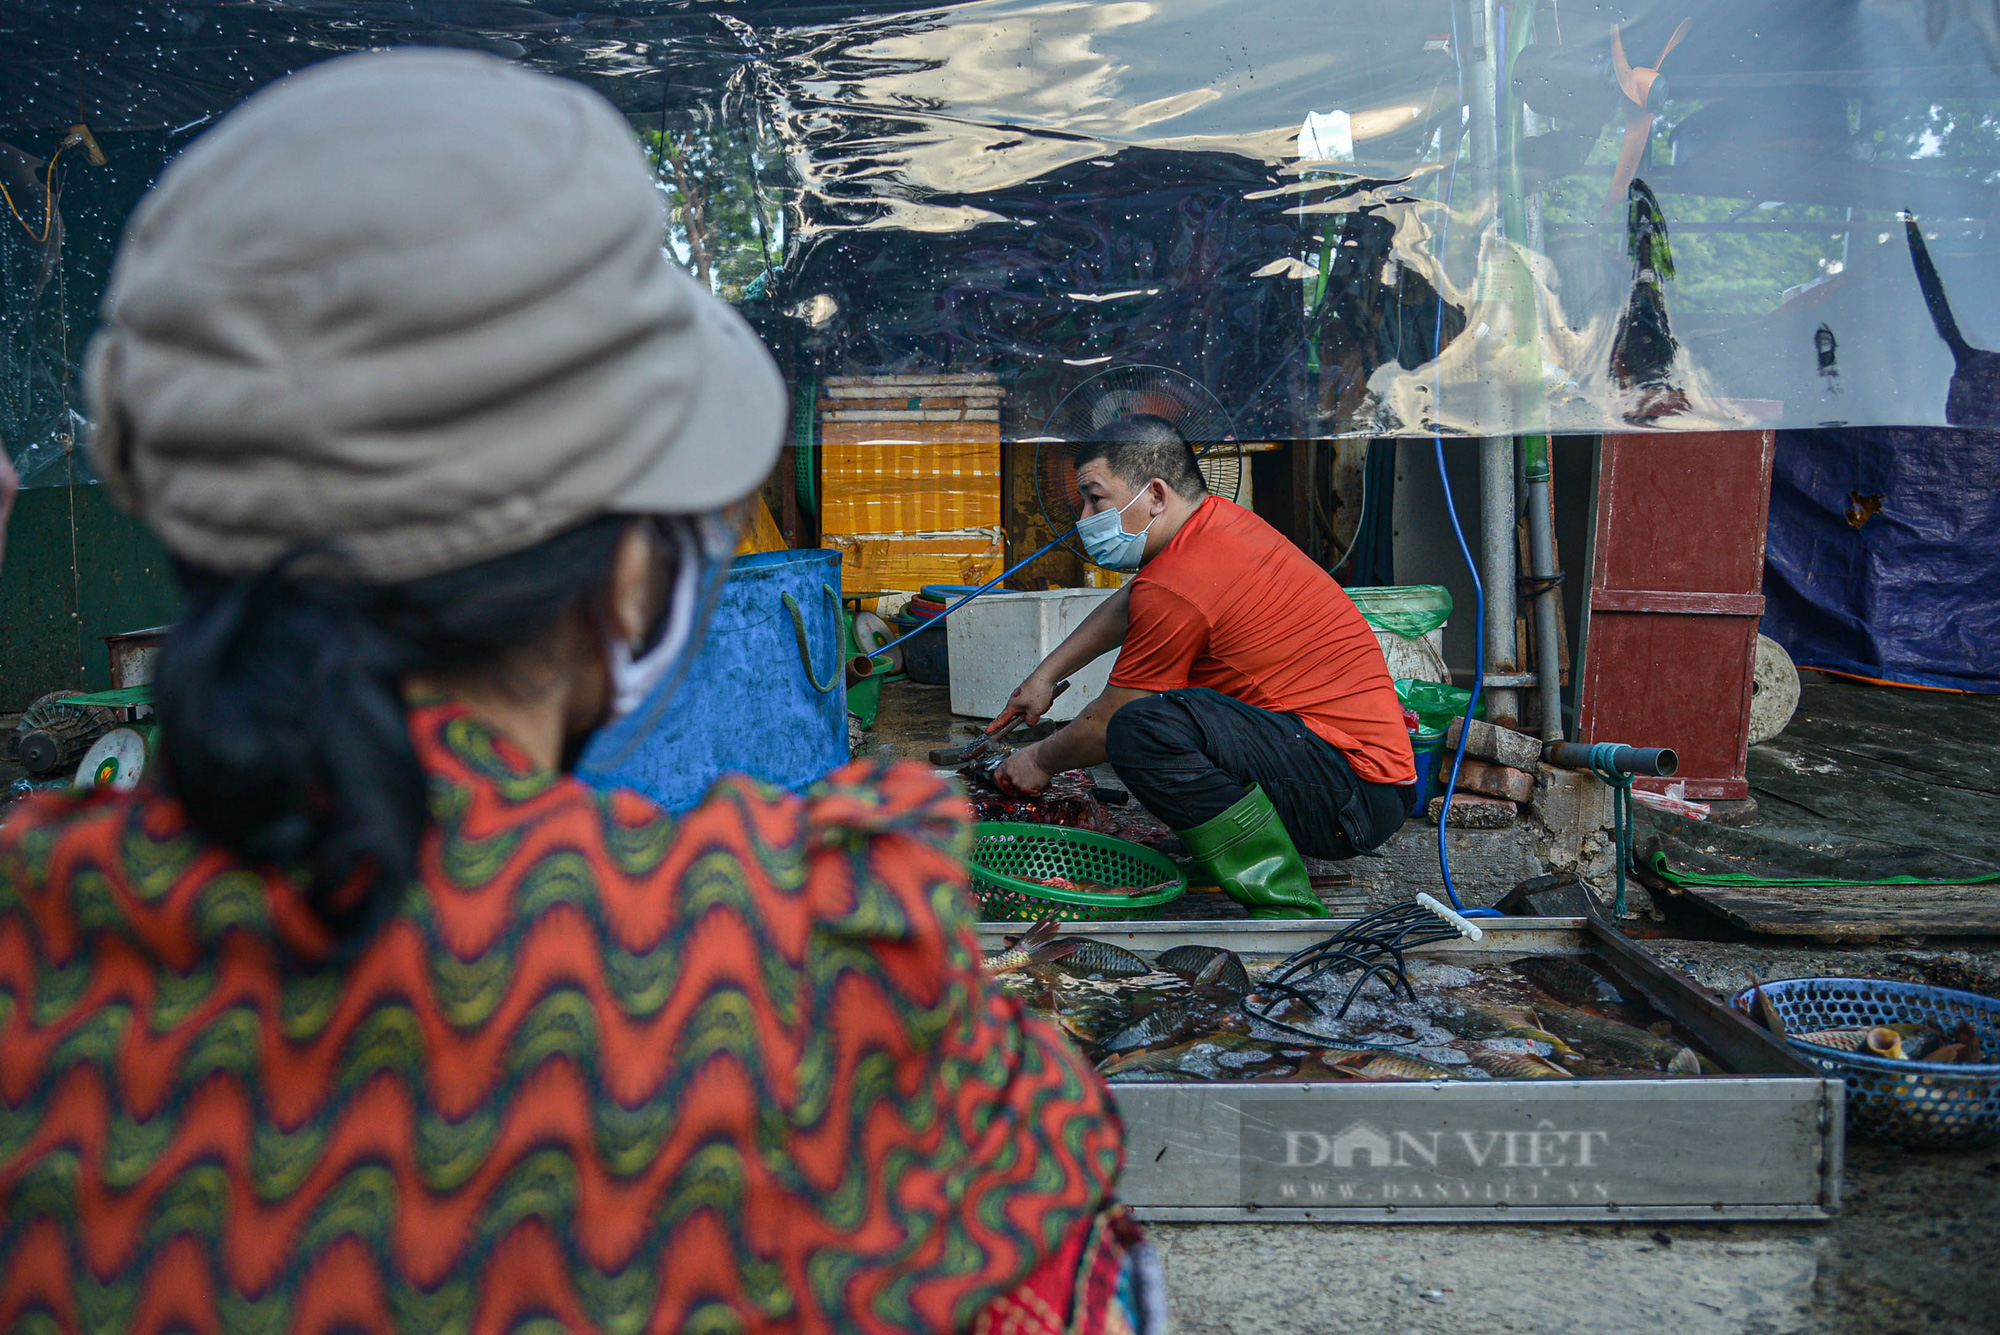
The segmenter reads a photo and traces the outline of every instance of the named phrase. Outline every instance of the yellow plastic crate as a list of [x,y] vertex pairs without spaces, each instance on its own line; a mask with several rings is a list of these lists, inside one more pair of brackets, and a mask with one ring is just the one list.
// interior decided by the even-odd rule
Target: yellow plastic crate
[[980,584],[997,577],[1004,568],[1004,539],[998,527],[940,533],[898,534],[872,533],[856,534],[824,533],[821,546],[842,552],[842,589],[848,591],[891,590],[915,591],[931,583]]
[[992,375],[829,377],[819,403],[822,531],[831,534],[920,534],[998,528],[1001,518],[1000,385]]
[[825,531],[843,533],[920,533],[996,527],[1001,523],[1000,446],[997,422],[961,424],[924,423],[922,437],[886,440],[879,424],[823,423],[821,430],[821,525]]

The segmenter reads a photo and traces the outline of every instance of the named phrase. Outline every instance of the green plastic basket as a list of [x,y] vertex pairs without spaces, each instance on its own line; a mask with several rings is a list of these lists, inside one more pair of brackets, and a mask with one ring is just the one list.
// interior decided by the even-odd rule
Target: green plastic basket
[[[969,862],[986,921],[1034,921],[1054,911],[1065,920],[1099,921],[1155,917],[1186,890],[1186,877],[1169,858],[1148,848],[1107,835],[1059,826],[1012,822],[979,822],[975,827],[975,845]],[[1120,887],[1162,886],[1145,895],[1112,895],[1037,884],[1032,877],[1060,877]]]

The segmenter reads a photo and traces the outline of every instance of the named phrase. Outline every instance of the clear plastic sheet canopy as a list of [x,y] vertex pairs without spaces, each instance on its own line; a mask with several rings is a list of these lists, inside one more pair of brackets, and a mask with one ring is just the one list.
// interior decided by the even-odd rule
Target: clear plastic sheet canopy
[[[123,215],[170,154],[250,91],[300,65],[370,45],[441,44],[481,49],[592,83],[624,110],[659,162],[675,255],[744,308],[799,375],[985,371],[1008,387],[1005,434],[1031,437],[1065,391],[1107,365],[1164,364],[1197,378],[1228,406],[1243,434],[1278,438],[1882,425],[2000,425],[2000,272],[1989,224],[2000,182],[2000,9],[1962,0],[1172,0],[993,0],[941,7],[615,0],[230,0],[15,0],[0,27],[0,173],[20,216],[0,218],[1,432],[14,454],[55,451],[76,431],[74,369]],[[44,237],[46,160],[77,123],[90,127],[107,163],[67,149]]]

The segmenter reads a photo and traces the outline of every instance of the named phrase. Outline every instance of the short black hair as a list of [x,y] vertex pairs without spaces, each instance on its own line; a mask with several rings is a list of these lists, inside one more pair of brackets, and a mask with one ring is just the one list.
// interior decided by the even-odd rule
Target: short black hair
[[1094,460],[1103,459],[1108,470],[1137,490],[1155,478],[1163,480],[1176,494],[1189,499],[1206,495],[1206,486],[1192,448],[1169,421],[1153,414],[1133,414],[1117,419],[1099,432],[1097,438],[1079,443],[1073,451],[1073,464],[1078,471]]

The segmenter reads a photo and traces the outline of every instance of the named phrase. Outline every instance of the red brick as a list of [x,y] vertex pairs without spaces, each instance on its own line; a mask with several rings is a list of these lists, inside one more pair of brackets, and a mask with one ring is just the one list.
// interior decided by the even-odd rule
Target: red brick
[[1459,772],[1456,787],[1459,791],[1521,803],[1527,803],[1534,795],[1535,781],[1533,775],[1525,771],[1467,757],[1463,762]]

